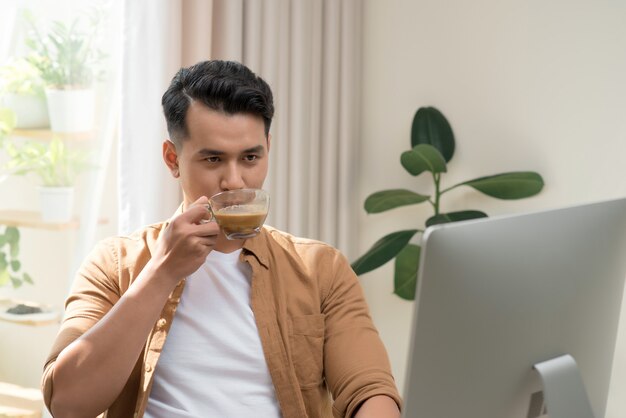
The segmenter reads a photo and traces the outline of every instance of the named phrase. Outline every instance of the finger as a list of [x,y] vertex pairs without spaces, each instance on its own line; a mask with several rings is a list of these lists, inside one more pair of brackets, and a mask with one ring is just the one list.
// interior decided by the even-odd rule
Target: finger
[[209,199],[205,196],[202,196],[190,204],[189,207],[190,208],[201,205],[205,205],[209,203]]
[[208,247],[212,249],[216,245],[217,241],[217,237],[205,238],[207,237],[201,237],[201,241],[199,243],[205,247]]
[[198,221],[197,223],[200,224],[205,224],[211,222],[215,222],[215,220],[213,214],[208,205],[206,205],[206,212],[203,218]]
[[195,245],[202,249],[203,253],[209,254],[208,253],[215,247],[217,241],[217,237],[195,237],[194,244]]
[[190,205],[181,216],[187,222],[196,224],[205,219],[210,219],[210,212],[208,208],[208,199],[203,196]]
[[220,230],[219,225],[214,221],[205,223],[201,223],[194,225],[192,234],[195,236],[204,237],[215,237],[219,234]]
[[208,212],[203,219],[202,219],[197,223],[202,224],[203,224],[211,222],[215,222],[215,218],[211,209],[209,205],[206,205],[207,211]]

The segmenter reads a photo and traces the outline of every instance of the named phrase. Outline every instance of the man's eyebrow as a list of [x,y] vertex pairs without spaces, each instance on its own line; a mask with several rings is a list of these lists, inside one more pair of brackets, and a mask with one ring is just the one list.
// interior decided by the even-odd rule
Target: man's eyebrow
[[217,150],[206,149],[202,149],[198,151],[197,154],[202,155],[207,155],[205,156],[212,155],[224,155],[225,153],[225,152]]
[[[209,149],[204,148],[198,151],[197,154],[203,156],[220,156],[226,154],[224,151]],[[257,145],[257,146],[246,149],[241,152],[241,154],[261,153],[265,150],[263,145]]]
[[264,147],[263,145],[259,145],[257,146],[243,150],[242,153],[243,154],[256,153],[260,153],[264,151]]

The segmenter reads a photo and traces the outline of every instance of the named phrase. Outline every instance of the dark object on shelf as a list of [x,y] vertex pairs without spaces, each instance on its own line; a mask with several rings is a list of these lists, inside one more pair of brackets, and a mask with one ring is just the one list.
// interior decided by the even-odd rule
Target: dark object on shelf
[[6,311],[7,313],[16,314],[28,314],[39,313],[43,312],[41,308],[35,306],[31,306],[23,304],[19,304],[15,306],[10,308]]

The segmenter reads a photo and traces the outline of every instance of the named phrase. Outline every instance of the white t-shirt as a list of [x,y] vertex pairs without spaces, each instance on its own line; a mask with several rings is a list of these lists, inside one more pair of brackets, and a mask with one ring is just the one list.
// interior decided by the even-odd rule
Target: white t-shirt
[[272,381],[268,370],[250,303],[251,268],[248,264],[239,261],[240,250],[228,254],[212,251],[202,266],[188,278],[170,330],[154,374],[154,381],[144,416],[150,418],[260,417],[269,418],[281,416]]

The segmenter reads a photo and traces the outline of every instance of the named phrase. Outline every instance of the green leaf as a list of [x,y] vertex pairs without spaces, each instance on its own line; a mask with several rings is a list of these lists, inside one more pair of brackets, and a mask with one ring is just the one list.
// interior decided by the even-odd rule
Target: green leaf
[[11,269],[15,272],[19,271],[21,267],[21,262],[17,260],[12,260],[10,264],[11,265]]
[[467,220],[487,217],[488,215],[482,211],[470,210],[465,210],[467,211],[462,211],[446,213],[433,216],[429,218],[426,222],[427,227],[433,225]]
[[16,242],[16,243],[10,245],[10,255],[11,259],[16,259],[19,255],[19,243]]
[[2,252],[0,252],[0,271],[3,271],[7,269],[9,264],[6,259],[6,254]]
[[394,189],[377,192],[372,194],[365,200],[364,207],[367,213],[378,213],[402,206],[421,203],[428,200],[430,196],[423,195],[404,189]]
[[27,283],[33,285],[31,284],[35,284],[34,283],[30,275],[26,273],[24,273],[23,276],[23,281]]
[[393,258],[407,245],[410,240],[418,231],[417,229],[410,230],[398,231],[387,235],[380,239],[363,255],[350,265],[357,275],[364,274],[381,266]]
[[421,249],[418,245],[410,244],[404,247],[396,257],[395,262],[394,293],[406,300],[414,300],[415,296]]
[[20,234],[18,229],[14,227],[7,227],[5,231],[5,235],[6,239],[9,244],[15,244],[19,242]]
[[22,282],[19,278],[12,276],[11,275],[10,279],[14,288],[18,288],[22,286],[23,283]]
[[512,172],[483,177],[461,183],[454,187],[465,185],[469,186],[491,197],[502,199],[519,199],[533,196],[540,192],[544,185],[543,179],[538,173],[532,172]]
[[4,269],[0,269],[0,286],[4,286],[5,285],[9,282],[10,278],[10,274],[9,274],[8,270]]
[[411,138],[411,146],[414,147],[419,144],[430,144],[440,151],[446,162],[450,161],[454,153],[455,147],[455,141],[451,126],[441,112],[433,107],[422,107],[417,110],[412,123]]
[[411,174],[416,176],[425,171],[429,171],[433,173],[439,173],[447,171],[445,160],[439,151],[433,146],[425,144],[421,144],[414,147],[412,150],[403,152],[401,156],[401,165]]
[[4,246],[7,242],[6,236],[4,234],[0,234],[0,247]]

